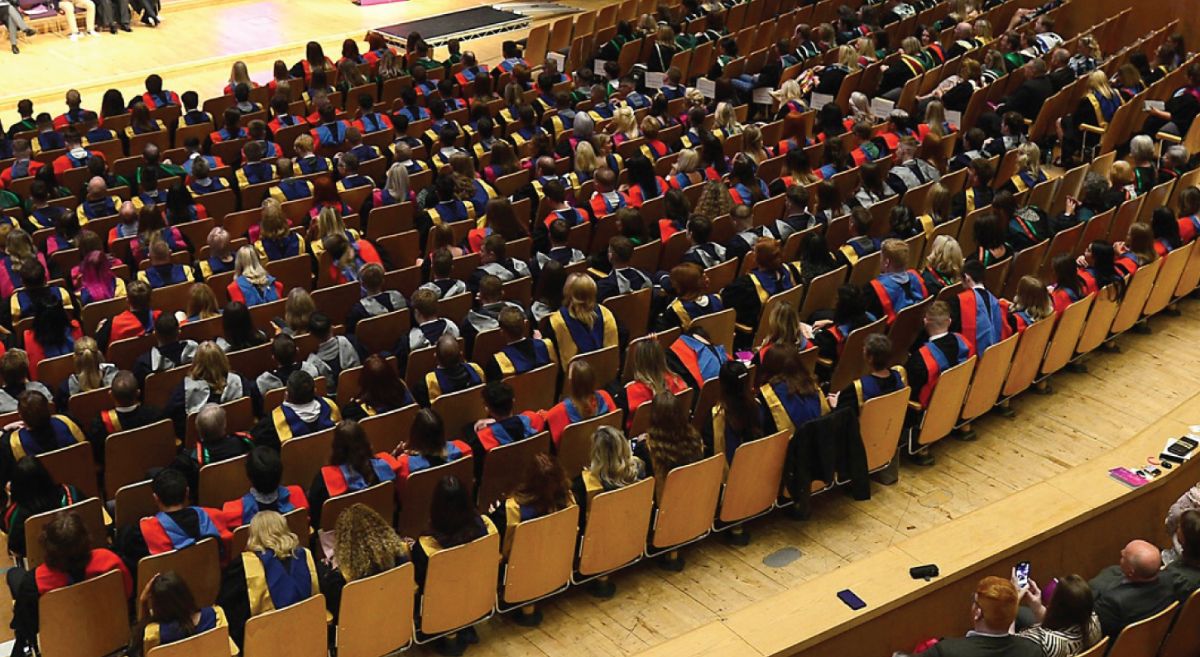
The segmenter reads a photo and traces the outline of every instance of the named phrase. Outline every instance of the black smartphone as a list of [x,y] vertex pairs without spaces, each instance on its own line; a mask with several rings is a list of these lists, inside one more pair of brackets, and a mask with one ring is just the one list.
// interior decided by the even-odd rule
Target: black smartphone
[[1170,444],[1167,448],[1167,452],[1180,457],[1185,457],[1189,455],[1193,449],[1188,448],[1187,444],[1177,441]]
[[1188,436],[1182,436],[1177,439],[1178,442],[1181,442],[1188,446],[1190,449],[1194,449],[1200,444],[1194,439]]
[[837,597],[852,610],[856,611],[866,607],[866,603],[848,588],[837,593]]

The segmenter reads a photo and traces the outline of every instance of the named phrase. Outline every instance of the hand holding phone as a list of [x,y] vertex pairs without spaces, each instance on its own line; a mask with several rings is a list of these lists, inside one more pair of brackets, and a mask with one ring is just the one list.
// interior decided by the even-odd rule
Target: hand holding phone
[[1013,583],[1018,589],[1023,591],[1029,588],[1029,584],[1030,562],[1026,561],[1020,561],[1013,570]]

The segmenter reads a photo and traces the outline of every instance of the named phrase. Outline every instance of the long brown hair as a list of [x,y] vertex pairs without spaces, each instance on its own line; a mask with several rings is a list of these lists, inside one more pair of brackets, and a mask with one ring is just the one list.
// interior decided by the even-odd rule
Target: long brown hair
[[572,401],[582,417],[593,417],[597,411],[595,374],[590,364],[582,360],[578,360],[569,364],[568,369],[567,381],[565,386],[564,397]]
[[566,508],[570,503],[569,483],[565,473],[555,459],[547,454],[541,453],[536,455],[526,470],[524,480],[514,494],[514,499],[522,506],[532,507],[539,515],[545,515]]
[[667,391],[655,396],[651,406],[650,423],[647,442],[655,476],[662,479],[673,469],[703,459],[703,445],[699,434],[690,422],[688,409],[679,398]]
[[330,460],[330,465],[345,465],[361,475],[369,486],[379,482],[370,462],[373,453],[365,432],[359,423],[353,420],[343,420],[336,425],[332,440]]
[[799,395],[817,394],[819,390],[814,376],[801,362],[798,350],[795,345],[783,344],[773,344],[763,358],[761,380],[769,383],[784,382],[790,394]]

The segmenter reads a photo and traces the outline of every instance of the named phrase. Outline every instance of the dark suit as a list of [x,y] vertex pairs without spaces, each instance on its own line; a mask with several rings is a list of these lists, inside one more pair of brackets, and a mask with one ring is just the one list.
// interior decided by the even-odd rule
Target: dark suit
[[1042,651],[1036,643],[1023,637],[1013,635],[997,636],[969,635],[965,637],[944,639],[922,654],[932,657],[1041,657]]
[[1076,80],[1076,75],[1068,66],[1064,66],[1051,72],[1047,76],[1051,83],[1055,91],[1061,90]]
[[1103,633],[1107,636],[1116,637],[1125,626],[1149,617],[1165,609],[1177,599],[1175,577],[1169,573],[1160,574],[1154,581],[1134,583],[1126,581],[1118,566],[1111,566],[1092,579],[1089,584],[1095,596],[1095,610],[1100,620]]
[[1011,95],[1004,99],[1003,105],[1004,109],[1019,112],[1027,119],[1034,120],[1045,102],[1055,91],[1054,86],[1048,76],[1043,76],[1025,80]]
[[1190,565],[1178,559],[1166,567],[1164,574],[1173,576],[1180,601],[1185,601],[1192,593],[1200,589],[1200,565]]

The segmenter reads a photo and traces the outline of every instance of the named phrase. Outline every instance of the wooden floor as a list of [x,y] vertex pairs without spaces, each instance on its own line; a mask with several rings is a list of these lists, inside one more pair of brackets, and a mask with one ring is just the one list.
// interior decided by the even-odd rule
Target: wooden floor
[[[889,487],[874,485],[872,500],[858,503],[836,491],[815,498],[813,518],[799,523],[776,513],[751,523],[752,543],[746,547],[731,547],[715,536],[684,551],[686,570],[672,574],[645,562],[613,578],[619,590],[612,600],[596,600],[581,590],[572,590],[551,600],[544,608],[545,620],[539,628],[522,628],[502,617],[480,626],[481,645],[471,647],[468,654],[480,657],[530,655],[633,655],[773,594],[881,550],[895,542],[950,521],[1096,457],[1138,433],[1200,390],[1200,356],[1192,347],[1200,337],[1200,301],[1182,303],[1183,317],[1152,319],[1153,334],[1120,337],[1121,353],[1091,355],[1088,374],[1062,373],[1052,380],[1054,395],[1027,394],[1013,401],[1016,418],[988,415],[976,425],[978,440],[967,444],[947,438],[935,447],[937,463],[932,469],[903,465],[899,484]],[[798,548],[803,556],[783,568],[764,566],[764,557],[783,548]],[[417,654],[435,654],[419,648]]]
[[[289,67],[303,57],[307,41],[319,40],[328,56],[337,60],[344,38],[363,39],[369,29],[479,6],[471,0],[414,0],[364,7],[355,6],[348,0],[166,0],[160,28],[148,28],[134,20],[133,33],[103,34],[70,42],[65,31],[39,34],[30,39],[20,38],[21,55],[14,56],[0,48],[0,118],[6,126],[18,118],[14,107],[20,98],[32,98],[36,110],[58,115],[63,111],[63,96],[70,87],[81,90],[87,109],[98,109],[104,90],[118,88],[129,98],[144,91],[143,81],[151,72],[164,76],[166,87],[179,93],[195,89],[202,99],[222,94],[233,61],[245,60],[253,78],[264,83],[270,79],[273,61],[283,59]],[[518,32],[474,40],[463,48],[474,50],[482,62],[499,60],[502,40],[525,37]],[[606,3],[602,0],[567,0],[561,4],[593,9]],[[436,56],[442,59],[445,50],[438,49]]]

